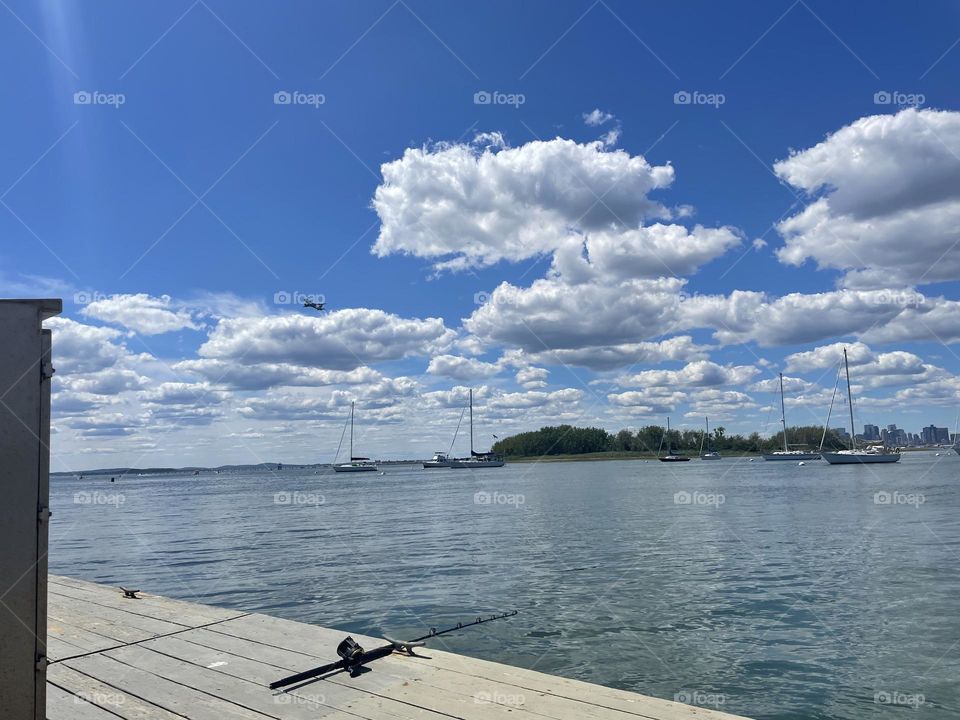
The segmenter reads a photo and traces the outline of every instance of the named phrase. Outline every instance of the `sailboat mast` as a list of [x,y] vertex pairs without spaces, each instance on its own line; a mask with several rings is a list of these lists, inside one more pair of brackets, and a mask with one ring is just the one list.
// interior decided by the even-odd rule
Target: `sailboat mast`
[[350,459],[352,463],[353,457],[353,444],[354,422],[354,406],[355,404],[353,400],[351,403],[350,432]]
[[779,374],[781,401],[781,418],[783,429],[783,437],[784,451],[788,452],[788,446],[786,429],[784,395],[783,380],[783,375],[782,373]]
[[855,434],[851,387],[850,381],[848,360],[846,348],[844,348],[844,362],[846,375],[848,395],[848,400],[850,420],[851,442],[851,450],[855,450]]
[[473,422],[473,416],[472,387],[469,392],[469,405],[470,427],[470,456],[473,457],[474,453],[474,445]]

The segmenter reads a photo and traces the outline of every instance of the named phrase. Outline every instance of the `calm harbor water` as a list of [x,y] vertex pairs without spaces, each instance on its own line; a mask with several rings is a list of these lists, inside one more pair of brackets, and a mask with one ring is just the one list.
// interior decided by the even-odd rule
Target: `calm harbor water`
[[724,459],[670,465],[646,461],[522,464],[481,471],[431,470],[387,466],[383,475],[351,475],[299,470],[126,478],[114,484],[101,477],[53,478],[50,571],[100,582],[138,586],[151,592],[376,635],[411,636],[482,613],[518,609],[518,616],[453,635],[435,647],[763,719],[958,718],[960,711],[960,455],[913,452],[895,466],[849,467]]

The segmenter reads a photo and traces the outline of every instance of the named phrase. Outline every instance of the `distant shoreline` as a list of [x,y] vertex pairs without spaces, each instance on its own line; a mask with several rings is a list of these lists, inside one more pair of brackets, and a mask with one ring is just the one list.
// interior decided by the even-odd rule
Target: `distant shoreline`
[[[280,473],[286,470],[318,470],[331,468],[332,464],[269,463],[261,465],[240,465],[211,467],[155,468],[120,468],[51,472],[50,477],[73,477],[82,475],[97,476],[111,475],[121,477],[191,474],[197,471],[202,474],[253,471],[277,472],[277,465],[281,465]],[[659,459],[657,454],[625,451],[607,451],[591,453],[530,456],[505,456],[507,463],[560,462],[581,462],[627,460],[643,460],[650,461]],[[408,460],[375,460],[378,465],[390,466],[423,464],[423,459],[410,459]],[[746,451],[730,454],[720,453],[724,459],[753,458],[762,456],[763,451]],[[940,448],[916,447],[914,448],[901,448],[901,453],[928,452],[954,452],[952,447]],[[697,453],[675,453],[694,459],[700,458]]]
[[[517,463],[579,461],[643,460],[649,461],[659,459],[656,454],[616,451],[607,452],[555,455],[506,457],[507,463]],[[733,454],[721,454],[723,459],[756,458],[766,453],[762,451],[746,451]],[[901,453],[926,452],[953,452],[953,448],[902,448]],[[688,454],[675,452],[674,455],[680,455],[694,459],[698,459],[699,455],[695,453]],[[819,452],[814,449],[809,452]]]

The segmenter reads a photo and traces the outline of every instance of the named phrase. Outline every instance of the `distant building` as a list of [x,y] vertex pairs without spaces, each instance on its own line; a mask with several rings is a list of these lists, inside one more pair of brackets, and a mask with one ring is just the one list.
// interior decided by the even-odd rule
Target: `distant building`
[[879,426],[870,424],[864,424],[863,440],[868,441],[875,441],[880,440],[880,431]]
[[838,428],[831,428],[831,431],[837,434],[839,437],[847,439],[849,438],[849,434],[845,428],[840,427]]
[[924,445],[950,444],[950,434],[948,428],[942,428],[931,425],[923,428],[921,435],[921,440]]
[[885,446],[890,447],[906,447],[916,443],[916,441],[911,442],[911,436],[905,430],[898,428],[894,425],[888,425],[886,429],[880,431],[880,438]]

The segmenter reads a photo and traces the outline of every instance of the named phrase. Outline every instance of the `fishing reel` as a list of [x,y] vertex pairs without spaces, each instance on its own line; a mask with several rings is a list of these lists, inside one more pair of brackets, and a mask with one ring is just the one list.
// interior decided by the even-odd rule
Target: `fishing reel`
[[364,650],[352,637],[348,636],[337,647],[336,651],[338,655],[343,661],[346,669],[353,675],[361,662]]

